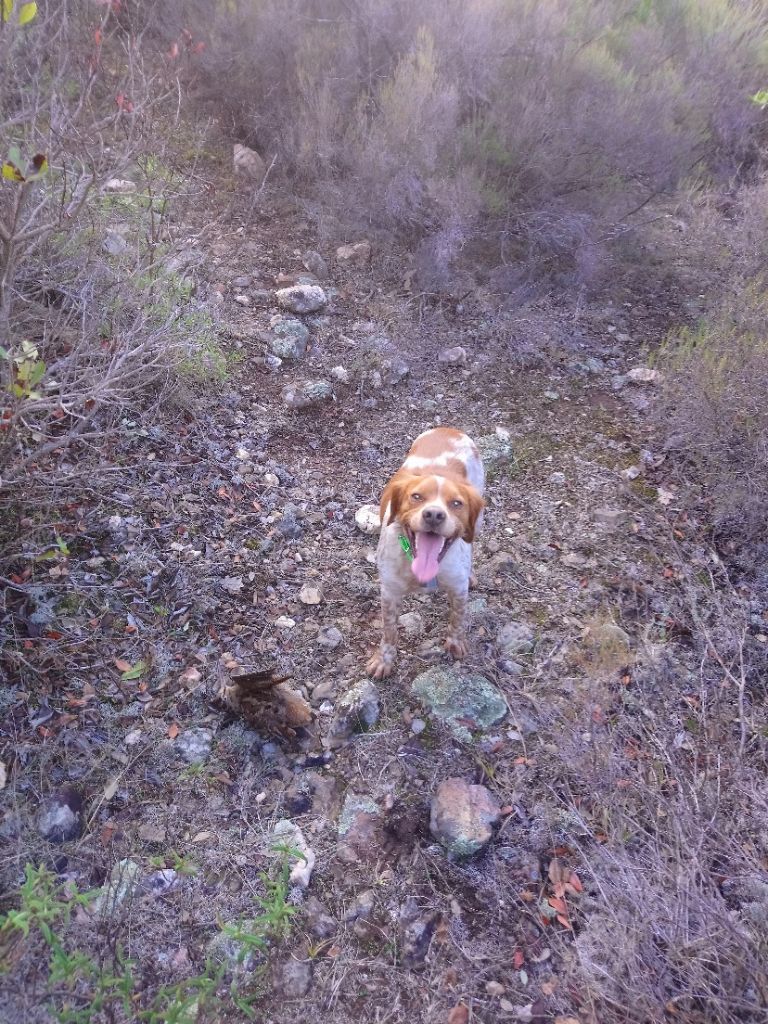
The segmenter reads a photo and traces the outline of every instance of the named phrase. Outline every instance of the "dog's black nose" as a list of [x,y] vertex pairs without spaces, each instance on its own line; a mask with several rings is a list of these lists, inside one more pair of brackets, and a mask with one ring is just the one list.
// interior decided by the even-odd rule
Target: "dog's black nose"
[[442,509],[436,508],[425,508],[422,514],[424,522],[430,526],[437,526],[443,523],[446,518],[446,513]]

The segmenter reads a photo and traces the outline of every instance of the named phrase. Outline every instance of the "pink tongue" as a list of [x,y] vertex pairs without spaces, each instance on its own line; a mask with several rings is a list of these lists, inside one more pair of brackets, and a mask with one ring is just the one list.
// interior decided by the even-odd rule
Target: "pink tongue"
[[416,537],[416,553],[411,568],[420,583],[427,583],[436,577],[438,572],[438,557],[446,540],[441,536],[435,534],[419,533]]

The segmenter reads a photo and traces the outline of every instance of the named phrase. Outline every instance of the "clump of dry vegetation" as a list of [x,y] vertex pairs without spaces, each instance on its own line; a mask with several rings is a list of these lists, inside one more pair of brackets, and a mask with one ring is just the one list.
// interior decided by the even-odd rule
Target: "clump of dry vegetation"
[[506,289],[543,277],[561,284],[601,284],[612,267],[617,242],[643,222],[642,212],[651,198],[671,195],[688,176],[707,176],[719,182],[750,174],[759,160],[758,129],[762,116],[748,98],[765,83],[766,24],[757,6],[720,0],[677,0],[673,3],[567,0],[516,3],[494,0],[457,4],[327,0],[311,2],[220,5],[211,31],[215,42],[206,53],[207,93],[245,142],[277,157],[283,173],[302,191],[323,221],[335,217],[337,234],[370,226],[405,237],[419,246],[418,263],[424,288],[448,287],[460,252],[482,237]]

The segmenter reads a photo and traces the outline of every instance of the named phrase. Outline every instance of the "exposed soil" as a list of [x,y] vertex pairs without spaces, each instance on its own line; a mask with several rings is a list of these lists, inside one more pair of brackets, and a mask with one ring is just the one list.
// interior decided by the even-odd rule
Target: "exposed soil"
[[[160,427],[125,420],[120,447],[101,454],[118,469],[110,495],[81,486],[59,496],[56,529],[67,553],[34,562],[51,541],[51,523],[31,525],[17,565],[34,571],[5,593],[4,626],[12,632],[5,664],[2,736],[10,777],[4,794],[2,890],[16,890],[27,861],[48,863],[83,890],[103,884],[115,862],[131,856],[147,872],[181,854],[198,867],[170,892],[135,897],[123,933],[144,991],[200,970],[219,923],[249,917],[273,823],[285,816],[298,824],[318,858],[308,891],[339,924],[330,941],[311,939],[303,911],[253,983],[257,1019],[281,1024],[298,1020],[443,1022],[463,1002],[475,1021],[603,1017],[604,1006],[577,988],[578,943],[600,898],[604,851],[626,847],[623,817],[605,807],[605,792],[618,792],[656,738],[664,750],[682,735],[676,756],[696,760],[706,694],[684,590],[692,574],[716,569],[694,521],[686,518],[643,415],[655,387],[616,381],[659,343],[669,324],[647,297],[626,293],[597,306],[549,300],[506,313],[481,289],[451,305],[410,293],[378,267],[345,268],[323,248],[337,292],[324,314],[309,318],[311,349],[301,361],[271,370],[260,335],[278,306],[258,299],[240,307],[233,295],[274,288],[276,274],[303,273],[299,254],[320,245],[290,205],[267,208],[253,223],[202,234],[199,288],[215,305],[234,360],[226,383],[203,391],[179,390]],[[469,745],[452,739],[409,692],[415,675],[448,660],[441,647],[447,617],[440,597],[415,596],[404,610],[420,612],[424,635],[405,636],[394,676],[380,685],[381,715],[373,729],[332,752],[323,746],[336,698],[359,680],[378,637],[378,593],[371,538],[354,525],[357,508],[374,501],[418,433],[436,423],[460,427],[476,438],[508,432],[514,455],[489,473],[488,507],[477,551],[470,652],[464,667],[493,681],[509,704],[507,720]],[[470,862],[451,862],[429,834],[429,799],[448,775],[487,785],[504,808],[503,824],[488,850]],[[308,729],[289,730],[278,719],[245,720],[217,699],[218,688],[234,672],[274,665],[286,669],[315,712]],[[82,837],[54,846],[39,835],[36,814],[47,796],[69,782],[85,796],[87,821]],[[339,850],[337,815],[350,790],[377,802],[384,838],[353,858]],[[288,382],[325,379],[341,364],[350,383],[333,382],[335,399],[300,412],[288,409],[280,392]],[[550,866],[554,858],[577,874],[586,891],[569,896],[566,923],[543,920],[539,903],[552,897]],[[33,987],[6,986],[6,1020],[47,1020]],[[302,999],[286,998],[277,970],[289,957],[312,961],[311,987]],[[511,659],[495,643],[501,627],[523,622],[535,634],[532,648]],[[213,731],[211,754],[192,767],[179,756],[180,741],[195,727]],[[467,349],[467,366],[445,365],[437,354],[457,344]],[[345,921],[357,897],[372,890],[371,914]],[[95,943],[104,923],[82,921],[82,943]],[[321,589],[321,604],[303,605],[298,595],[305,584]],[[234,276],[253,275],[252,288],[232,288]],[[324,642],[332,625],[342,636],[336,649]],[[414,716],[427,722],[418,736],[410,727]],[[632,465],[643,470],[634,482],[623,474]],[[618,800],[634,800],[632,780]],[[217,1019],[243,1020],[234,1008]],[[732,688],[716,699],[736,701]]]

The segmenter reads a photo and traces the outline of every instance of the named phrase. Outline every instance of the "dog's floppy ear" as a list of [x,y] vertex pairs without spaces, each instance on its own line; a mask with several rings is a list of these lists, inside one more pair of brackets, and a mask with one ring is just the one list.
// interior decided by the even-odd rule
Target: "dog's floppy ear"
[[462,490],[467,509],[467,526],[466,526],[463,539],[468,543],[474,542],[476,529],[480,515],[485,505],[485,501],[473,487],[469,486],[464,486]]
[[406,487],[411,477],[395,475],[387,484],[381,496],[380,508],[381,528],[383,529],[390,523],[395,521],[400,511]]

